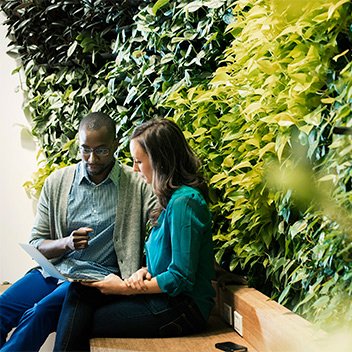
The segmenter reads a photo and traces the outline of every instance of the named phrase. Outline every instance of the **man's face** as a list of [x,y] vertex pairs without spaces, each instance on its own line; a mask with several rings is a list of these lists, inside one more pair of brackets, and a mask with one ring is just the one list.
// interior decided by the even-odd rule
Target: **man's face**
[[103,127],[98,130],[91,130],[84,127],[79,131],[79,145],[82,159],[85,165],[88,174],[91,180],[96,183],[102,182],[107,176],[111,170],[114,160],[114,153],[117,148],[117,140],[112,137],[107,131],[106,127]]

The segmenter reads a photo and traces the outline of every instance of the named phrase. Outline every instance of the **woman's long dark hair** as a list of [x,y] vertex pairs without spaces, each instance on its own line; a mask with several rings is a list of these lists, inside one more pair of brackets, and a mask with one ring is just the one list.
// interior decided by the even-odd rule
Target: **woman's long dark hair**
[[164,118],[160,118],[150,120],[135,128],[131,138],[136,140],[147,154],[149,156],[153,170],[153,188],[156,195],[162,208],[166,208],[171,196],[176,189],[184,185],[198,188],[207,201],[208,197],[208,188],[204,178],[199,170],[201,165],[200,161],[188,144],[182,132],[175,122]]

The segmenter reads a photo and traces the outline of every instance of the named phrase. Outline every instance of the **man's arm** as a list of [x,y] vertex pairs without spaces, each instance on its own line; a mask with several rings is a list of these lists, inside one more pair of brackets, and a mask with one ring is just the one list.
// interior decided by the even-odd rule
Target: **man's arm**
[[[65,226],[64,222],[66,218],[67,197],[74,177],[75,167],[67,167],[56,171],[47,177],[45,181],[40,195],[35,218],[31,233],[31,237],[29,243],[33,245],[45,255],[48,259],[60,256],[68,251],[87,244],[88,240],[87,236],[91,229],[78,229],[72,232],[70,236],[62,236],[65,230]],[[76,242],[77,246],[73,246]],[[79,236],[85,236],[82,238]]]
[[69,251],[74,250],[84,249],[84,248],[88,247],[89,234],[93,231],[93,228],[83,227],[73,231],[69,236],[54,240],[45,239],[39,244],[38,249],[43,255],[49,259],[61,256],[62,255]]

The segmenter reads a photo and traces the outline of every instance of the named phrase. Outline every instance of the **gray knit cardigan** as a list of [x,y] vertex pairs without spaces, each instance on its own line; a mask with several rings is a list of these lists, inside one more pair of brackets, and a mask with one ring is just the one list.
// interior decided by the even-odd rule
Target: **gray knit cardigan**
[[[113,242],[122,278],[126,278],[140,268],[146,232],[146,224],[150,210],[155,206],[156,200],[149,185],[142,179],[129,167],[124,165],[120,165],[120,176],[117,205],[116,220],[113,236]],[[67,232],[67,208],[69,192],[73,181],[76,165],[72,165],[53,172],[45,181],[38,204],[37,211],[29,243],[37,247],[44,239],[57,239],[69,235]]]

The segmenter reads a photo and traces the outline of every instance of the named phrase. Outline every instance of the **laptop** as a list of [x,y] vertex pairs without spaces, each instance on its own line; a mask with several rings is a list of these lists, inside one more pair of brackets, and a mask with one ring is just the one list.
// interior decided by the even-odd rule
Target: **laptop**
[[77,273],[66,275],[68,274],[63,274],[43,255],[37,248],[32,245],[24,243],[18,244],[30,255],[32,259],[36,261],[47,274],[58,279],[73,282],[91,282],[103,280],[105,276],[102,274],[100,275],[95,273],[93,274],[89,274]]

